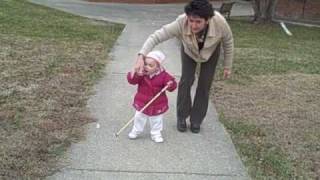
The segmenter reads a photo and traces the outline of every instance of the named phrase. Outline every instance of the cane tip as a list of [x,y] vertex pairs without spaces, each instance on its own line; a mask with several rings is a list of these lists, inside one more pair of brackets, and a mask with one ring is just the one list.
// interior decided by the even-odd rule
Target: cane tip
[[116,137],[120,136],[116,133],[113,135]]

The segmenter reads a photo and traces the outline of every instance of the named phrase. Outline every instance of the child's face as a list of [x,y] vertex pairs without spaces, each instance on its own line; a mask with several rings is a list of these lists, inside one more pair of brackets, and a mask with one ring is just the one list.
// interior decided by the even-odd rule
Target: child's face
[[144,72],[147,76],[148,75],[152,74],[158,71],[159,69],[159,65],[156,60],[155,60],[152,58],[150,58],[146,57],[144,67]]

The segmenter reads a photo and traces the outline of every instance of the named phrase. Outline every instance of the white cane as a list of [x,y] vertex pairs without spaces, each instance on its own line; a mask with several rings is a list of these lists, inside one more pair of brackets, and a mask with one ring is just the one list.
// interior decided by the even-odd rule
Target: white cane
[[[166,91],[169,86],[170,85],[166,85],[162,90],[147,103],[139,112],[140,113],[142,112],[153,102],[165,91]],[[130,124],[134,121],[135,117],[132,117],[117,133],[115,133],[115,136],[118,137],[121,132]]]

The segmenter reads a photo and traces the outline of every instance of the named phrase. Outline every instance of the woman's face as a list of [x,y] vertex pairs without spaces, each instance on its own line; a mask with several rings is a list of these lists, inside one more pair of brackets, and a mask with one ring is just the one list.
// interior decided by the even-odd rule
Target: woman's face
[[205,20],[205,19],[198,16],[188,16],[187,20],[192,32],[193,33],[195,34],[200,32],[205,28],[208,23],[208,20]]
[[144,74],[149,75],[154,73],[159,69],[159,65],[158,65],[157,61],[152,58],[146,57],[145,60],[144,70]]

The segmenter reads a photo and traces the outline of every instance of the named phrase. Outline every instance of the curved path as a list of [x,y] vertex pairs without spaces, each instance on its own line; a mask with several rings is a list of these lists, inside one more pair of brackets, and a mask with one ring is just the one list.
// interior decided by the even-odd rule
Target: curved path
[[[179,133],[176,129],[175,107],[176,97],[176,92],[169,94],[171,108],[165,115],[163,135],[166,141],[161,144],[153,143],[147,133],[138,140],[128,140],[127,135],[130,128],[126,129],[117,139],[113,134],[133,116],[134,111],[131,105],[133,95],[135,91],[135,87],[128,84],[126,80],[126,72],[131,69],[137,52],[148,35],[162,25],[171,21],[183,11],[183,4],[175,4],[149,5],[91,3],[82,1],[66,0],[32,0],[32,2],[40,4],[90,18],[113,21],[127,24],[111,53],[112,61],[108,63],[105,70],[106,74],[95,87],[96,92],[89,101],[88,107],[94,117],[98,119],[101,128],[97,128],[95,123],[88,125],[86,140],[73,144],[67,154],[66,166],[61,171],[48,178],[58,180],[89,180],[93,179],[110,180],[148,180],[152,179],[171,180],[206,180],[219,179],[223,180],[250,179],[236,151],[228,134],[223,126],[217,119],[215,109],[211,103],[200,134],[194,134],[189,131],[185,133]],[[166,68],[179,79],[180,71],[179,45],[176,40],[170,40],[155,48],[165,51],[167,55]],[[245,4],[240,4],[234,8],[234,14],[245,15],[251,9]]]

